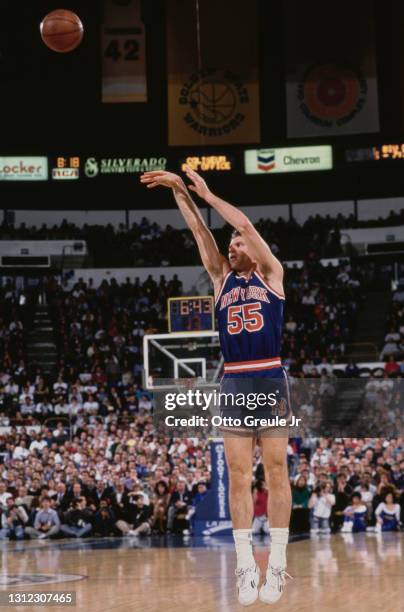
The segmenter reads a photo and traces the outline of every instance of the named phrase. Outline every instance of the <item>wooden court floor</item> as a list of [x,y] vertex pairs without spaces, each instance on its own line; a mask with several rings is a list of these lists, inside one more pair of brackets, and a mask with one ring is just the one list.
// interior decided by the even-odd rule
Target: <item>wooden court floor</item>
[[[134,542],[128,539],[120,542],[105,541],[89,542],[82,545],[77,542],[47,542],[1,543],[1,588],[14,591],[75,590],[77,594],[77,606],[70,608],[56,606],[45,608],[51,610],[85,610],[89,612],[179,612],[227,612],[244,609],[237,603],[234,576],[235,556],[231,540],[212,539],[180,548],[154,547],[145,540]],[[280,603],[270,607],[258,602],[249,607],[250,611],[272,609],[281,612],[348,612],[400,612],[404,610],[404,534],[368,535],[364,534],[301,540],[290,544],[288,549],[289,571],[293,576]],[[256,559],[264,572],[269,546],[262,541],[255,546]],[[40,607],[17,607],[16,610],[40,610]],[[50,582],[41,584],[37,580]]]

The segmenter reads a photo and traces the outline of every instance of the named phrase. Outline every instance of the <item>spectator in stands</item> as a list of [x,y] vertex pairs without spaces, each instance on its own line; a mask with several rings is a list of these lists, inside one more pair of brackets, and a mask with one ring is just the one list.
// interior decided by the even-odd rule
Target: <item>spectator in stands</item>
[[71,502],[71,496],[67,489],[65,482],[58,482],[56,486],[56,491],[53,496],[57,509],[62,512],[66,512]]
[[44,498],[41,504],[41,508],[36,514],[33,527],[28,526],[26,529],[26,533],[32,538],[36,538],[43,539],[55,536],[60,532],[60,520],[56,511],[51,507],[51,503],[48,498]]
[[173,493],[172,493],[168,510],[167,521],[167,530],[171,532],[174,528],[174,521],[181,518],[181,520],[185,517],[192,502],[190,495],[186,488],[186,484],[184,480],[179,480]]
[[86,498],[81,496],[78,500],[74,499],[69,508],[62,516],[62,523],[60,529],[63,534],[69,537],[81,538],[87,535],[92,531],[93,513],[87,506]]
[[341,472],[337,476],[336,483],[334,487],[335,503],[332,508],[331,523],[332,531],[335,532],[340,530],[344,521],[344,513],[350,502],[353,492],[352,486],[348,483],[346,474]]
[[345,369],[345,373],[347,377],[352,378],[357,378],[359,375],[359,369],[356,363],[351,359],[348,363]]
[[260,533],[268,534],[270,533],[267,514],[268,498],[268,492],[264,478],[258,479],[253,487],[253,492],[254,516],[252,526],[252,530],[254,534],[262,534]]
[[138,495],[133,501],[127,504],[123,515],[124,519],[118,520],[116,524],[117,528],[121,531],[123,535],[135,536],[144,535],[149,535],[151,532],[151,525],[153,510],[150,506],[145,504],[143,495]]
[[390,341],[386,341],[380,353],[379,357],[380,361],[384,361],[386,357],[390,357],[396,355],[399,351],[398,342],[396,341],[388,340]]
[[[201,481],[197,483],[197,490],[195,494],[192,499],[192,505],[185,516],[186,521],[190,522],[191,526],[191,532],[194,528],[194,524],[195,514],[198,504],[204,500],[208,493],[207,485],[205,481]],[[183,535],[189,535],[190,530],[186,529],[183,529]]]
[[4,510],[7,510],[7,500],[8,498],[12,498],[12,494],[7,491],[7,484],[4,482],[0,482],[0,508]]
[[22,540],[25,536],[25,528],[28,523],[29,518],[25,509],[22,505],[16,506],[12,497],[7,498],[6,509],[1,515],[1,520],[0,539],[9,539]]
[[394,326],[392,326],[385,336],[384,341],[387,343],[392,342],[397,344],[400,340],[400,332],[395,330]]
[[335,503],[335,496],[332,492],[332,486],[330,482],[324,482],[315,488],[309,501],[309,507],[313,510],[312,519],[312,527],[311,532],[315,534],[320,533],[326,534],[330,533],[330,520],[332,508]]
[[384,496],[384,500],[377,507],[375,513],[377,521],[376,530],[381,532],[390,531],[395,531],[399,530],[400,526],[401,509],[399,504],[394,502],[394,497],[391,492],[387,492]]
[[310,531],[310,513],[309,508],[310,492],[305,476],[299,475],[292,489],[292,504],[291,527],[292,533],[306,533]]
[[33,497],[34,496],[28,495],[28,491],[26,486],[20,486],[18,489],[17,496],[14,501],[17,507],[18,506],[22,506],[25,510],[28,516],[32,503]]
[[392,480],[395,486],[399,491],[404,492],[404,459],[399,463],[393,463],[391,470],[391,474]]
[[389,376],[393,376],[397,374],[400,370],[400,366],[399,365],[395,360],[394,356],[390,354],[388,361],[385,366],[385,371]]
[[[165,532],[166,515],[170,498],[168,491],[167,482],[161,480],[156,483],[154,490],[153,503],[153,527],[161,534]],[[188,475],[192,477],[192,472]]]
[[120,535],[120,533],[116,526],[116,518],[114,513],[112,509],[108,504],[106,500],[101,499],[99,507],[94,516],[94,535],[105,537],[111,536]]
[[127,510],[128,504],[133,502],[132,498],[133,496],[130,497],[126,488],[123,480],[118,480],[114,482],[113,494],[111,504],[117,519],[118,520],[122,518],[127,514]]
[[354,533],[366,531],[367,525],[367,507],[362,501],[360,493],[354,493],[351,499],[351,503],[344,510],[344,522],[341,531],[344,533]]

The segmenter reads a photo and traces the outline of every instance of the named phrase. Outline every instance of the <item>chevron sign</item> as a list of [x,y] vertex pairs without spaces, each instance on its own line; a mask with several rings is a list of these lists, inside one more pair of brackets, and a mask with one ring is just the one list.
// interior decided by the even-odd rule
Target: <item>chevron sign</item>
[[333,162],[332,147],[327,145],[326,146],[298,147],[271,149],[245,150],[245,174],[285,173],[310,171],[329,170],[333,169]]
[[275,149],[267,149],[263,150],[257,150],[257,165],[258,169],[264,172],[268,172],[274,169],[276,165],[275,158]]

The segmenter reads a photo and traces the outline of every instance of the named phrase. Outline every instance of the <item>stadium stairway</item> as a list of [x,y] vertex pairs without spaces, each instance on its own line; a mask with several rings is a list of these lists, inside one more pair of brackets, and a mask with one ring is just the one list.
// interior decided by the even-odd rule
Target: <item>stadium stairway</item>
[[391,290],[387,288],[383,289],[371,290],[367,293],[366,299],[364,304],[358,315],[354,332],[352,343],[347,346],[346,359],[353,359],[356,363],[365,362],[374,362],[379,360],[379,354],[386,331],[386,323],[389,314],[391,303]]
[[27,353],[30,363],[34,363],[39,365],[43,369],[44,373],[49,374],[55,367],[57,360],[57,349],[53,325],[49,310],[47,305],[38,305],[35,311],[32,331],[29,332],[27,340]]

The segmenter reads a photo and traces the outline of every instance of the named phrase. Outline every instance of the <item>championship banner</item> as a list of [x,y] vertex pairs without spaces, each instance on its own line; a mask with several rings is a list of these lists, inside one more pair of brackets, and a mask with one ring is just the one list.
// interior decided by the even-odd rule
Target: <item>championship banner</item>
[[260,141],[257,14],[256,0],[252,0],[247,5],[245,0],[201,0],[198,4],[187,0],[168,0],[167,7],[168,100],[168,119],[169,145],[209,145],[251,143]]
[[147,102],[146,57],[145,28],[141,18],[141,0],[104,0],[104,21],[102,33],[102,51],[103,55],[102,62],[103,71],[102,86],[102,102],[107,103],[124,103]]
[[290,0],[285,7],[285,42],[287,50],[287,74],[286,87],[287,109],[287,134],[289,138],[371,133],[379,131],[378,89],[374,34],[374,4],[372,0],[342,1],[331,17],[324,11],[324,4],[319,2],[306,3]]

